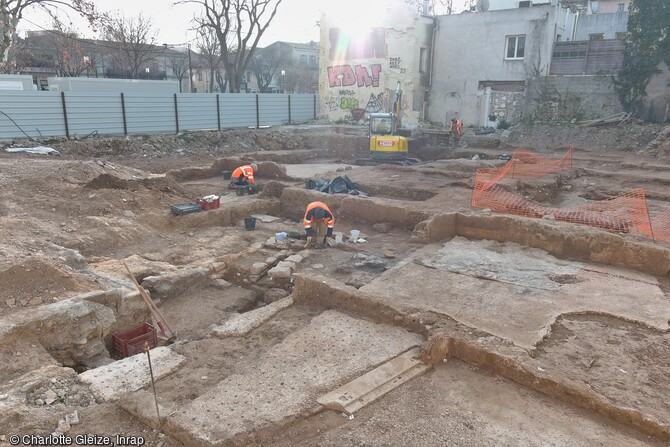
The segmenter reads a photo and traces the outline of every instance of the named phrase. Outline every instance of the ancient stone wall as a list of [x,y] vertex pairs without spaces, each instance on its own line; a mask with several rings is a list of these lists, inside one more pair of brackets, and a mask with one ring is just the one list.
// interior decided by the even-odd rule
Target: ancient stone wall
[[529,80],[523,114],[524,118],[538,122],[557,123],[564,123],[577,120],[601,118],[622,112],[623,108],[620,104],[610,76],[546,76]]
[[517,123],[521,120],[523,113],[525,94],[524,92],[514,92],[492,91],[489,112],[489,120],[493,117],[498,121],[504,120],[511,124]]

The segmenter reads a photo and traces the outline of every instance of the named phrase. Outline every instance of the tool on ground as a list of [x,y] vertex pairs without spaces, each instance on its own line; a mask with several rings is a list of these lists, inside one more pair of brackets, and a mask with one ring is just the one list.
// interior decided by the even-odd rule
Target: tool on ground
[[142,297],[163,334],[167,336],[167,341],[171,342],[176,339],[176,333],[171,330],[164,317],[153,301],[144,289],[140,286],[126,263],[122,261],[122,263],[126,269],[132,281]]
[[157,395],[155,386],[155,382],[153,373],[152,368],[150,356],[150,348],[149,344],[145,341],[144,348],[145,353],[146,351],[148,361],[149,369],[154,397],[157,414],[158,422],[157,429],[160,430],[161,426],[161,421],[158,402],[157,399]]

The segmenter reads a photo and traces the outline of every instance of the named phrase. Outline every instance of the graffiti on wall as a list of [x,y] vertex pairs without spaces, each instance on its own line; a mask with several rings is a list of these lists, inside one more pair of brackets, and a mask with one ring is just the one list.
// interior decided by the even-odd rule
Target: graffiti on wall
[[371,94],[366,105],[365,112],[372,113],[378,112],[382,110],[382,104],[384,100],[384,93],[382,92],[377,95]]
[[364,87],[379,87],[381,68],[381,64],[371,64],[369,69],[361,64],[353,66],[351,65],[340,65],[327,67],[329,87],[351,86]]
[[328,99],[325,102],[326,107],[332,112],[338,110],[340,98],[338,96],[334,95],[329,95]]
[[398,70],[401,74],[405,74],[406,72],[406,68],[404,67],[404,63],[401,57],[390,57],[389,60],[389,68],[392,70]]

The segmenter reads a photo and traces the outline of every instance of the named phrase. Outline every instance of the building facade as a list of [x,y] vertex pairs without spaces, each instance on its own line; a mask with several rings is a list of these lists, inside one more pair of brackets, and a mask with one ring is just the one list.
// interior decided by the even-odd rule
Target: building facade
[[554,42],[573,34],[574,15],[570,10],[558,6],[546,5],[458,14],[437,17],[437,22],[432,80],[429,97],[429,120],[435,122],[446,122],[453,115],[458,112],[465,125],[484,126],[496,121],[518,122],[522,116],[525,96],[526,82],[530,78],[544,76],[549,73]]
[[322,15],[321,30],[319,91],[320,115],[334,121],[361,122],[371,113],[390,111],[400,89],[400,118],[404,126],[412,128],[425,118],[425,97],[428,87],[433,18],[418,16],[410,6],[400,2],[390,2],[373,17],[365,17],[365,23],[358,29],[351,27],[352,17],[345,15]]

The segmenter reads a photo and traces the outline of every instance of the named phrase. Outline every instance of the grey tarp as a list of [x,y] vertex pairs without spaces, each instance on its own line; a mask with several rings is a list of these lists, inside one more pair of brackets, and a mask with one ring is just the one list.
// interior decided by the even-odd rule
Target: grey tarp
[[306,183],[306,188],[328,193],[333,194],[343,193],[352,195],[369,196],[369,194],[359,190],[354,182],[346,175],[343,174],[330,180],[326,180],[319,178],[315,180],[308,180]]

